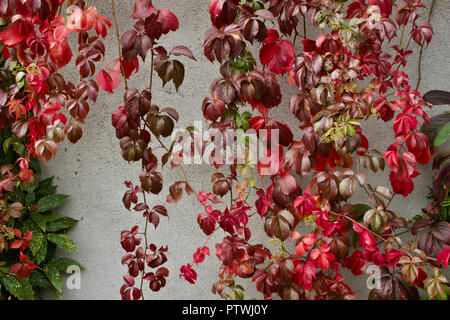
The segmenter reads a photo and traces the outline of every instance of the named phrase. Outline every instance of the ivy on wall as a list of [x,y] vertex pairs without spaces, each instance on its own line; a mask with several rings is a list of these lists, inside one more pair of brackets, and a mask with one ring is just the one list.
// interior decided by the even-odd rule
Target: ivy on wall
[[[0,227],[0,299],[40,299],[42,288],[50,288],[58,298],[62,298],[63,285],[61,274],[66,272],[69,267],[74,265],[83,268],[80,264],[70,258],[55,258],[55,251],[57,247],[69,252],[77,251],[76,245],[67,233],[78,221],[60,214],[55,210],[65,202],[68,196],[56,192],[57,188],[53,183],[53,178],[40,179],[41,169],[38,159],[32,158],[30,166],[35,174],[28,184],[18,182],[13,191],[3,194],[0,200],[2,210],[1,219],[7,223]],[[12,134],[10,130],[3,130],[0,134],[0,165],[2,172],[8,167],[12,174],[20,173],[20,167],[16,164],[24,147],[22,141]],[[10,274],[10,269],[17,272]],[[14,210],[10,208],[19,208],[19,210]]]

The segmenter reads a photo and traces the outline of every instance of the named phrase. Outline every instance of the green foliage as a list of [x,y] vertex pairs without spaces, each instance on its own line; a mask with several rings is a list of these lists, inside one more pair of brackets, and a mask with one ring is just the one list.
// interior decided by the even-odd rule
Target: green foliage
[[61,205],[69,196],[60,194],[51,194],[39,200],[37,204],[37,212],[45,212],[53,209]]
[[244,50],[242,54],[238,57],[232,58],[230,58],[230,67],[231,71],[233,74],[237,74],[246,73],[254,69],[256,62],[252,55],[249,51],[245,50]]
[[436,146],[440,146],[450,138],[450,123],[447,123],[439,132],[434,142],[435,147]]
[[46,237],[48,241],[49,241],[55,244],[59,247],[67,251],[71,252],[76,251],[78,250],[76,246],[72,240],[65,234],[49,233]]
[[30,282],[28,278],[19,279],[14,275],[8,275],[1,278],[0,281],[6,290],[18,299],[21,300],[34,300],[35,298],[33,287]]
[[353,214],[357,215],[358,221],[362,221],[362,220],[364,216],[367,211],[372,209],[372,207],[368,205],[364,204],[356,204],[352,207],[354,207]]
[[[55,251],[57,247],[69,252],[77,251],[77,247],[71,238],[66,234],[78,221],[69,217],[65,217],[54,211],[65,202],[68,196],[56,193],[56,188],[53,184],[53,178],[40,179],[40,165],[36,159],[32,159],[31,166],[36,176],[27,184],[18,181],[14,191],[5,194],[8,203],[19,202],[26,206],[21,219],[11,219],[6,226],[18,229],[24,234],[28,231],[32,231],[31,243],[24,253],[38,268],[32,270],[31,275],[23,279],[19,279],[16,275],[10,274],[10,267],[18,262],[19,250],[11,249],[0,252],[0,299],[12,299],[27,300],[40,299],[40,290],[44,288],[51,289],[60,300],[63,291],[62,274],[66,272],[68,267],[74,265],[83,268],[80,264],[69,258],[55,258]],[[15,175],[21,170],[14,162],[21,156],[23,141],[14,137],[10,130],[1,130],[0,135],[0,167],[8,163],[16,166],[10,171]]]
[[244,292],[244,288],[240,285],[236,284],[235,281],[231,281],[230,283],[226,284],[226,290],[220,294],[224,300],[243,300],[245,299]]
[[237,112],[236,119],[236,124],[238,128],[242,128],[244,130],[248,130],[250,127],[248,120],[250,120],[252,116],[249,112],[243,112],[242,115],[238,113]]

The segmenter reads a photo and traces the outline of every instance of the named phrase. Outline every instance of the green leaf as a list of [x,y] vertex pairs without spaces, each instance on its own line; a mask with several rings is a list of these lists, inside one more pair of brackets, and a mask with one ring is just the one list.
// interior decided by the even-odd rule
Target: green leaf
[[367,211],[372,209],[372,207],[368,205],[364,204],[358,204],[354,205],[354,209],[355,208],[353,212],[358,218],[362,218]]
[[78,250],[75,244],[72,239],[65,234],[58,234],[52,233],[46,235],[48,240],[56,245],[60,248],[65,250],[69,252],[73,252]]
[[35,159],[37,158],[32,157],[29,164],[31,170],[32,169],[35,173],[36,175],[40,175],[41,173],[41,169],[40,165],[39,160]]
[[434,146],[439,146],[441,145],[450,138],[450,123],[447,123],[439,132],[434,142]]
[[[37,186],[37,184],[36,183],[32,184],[30,180],[30,183],[26,184],[24,190],[28,192],[29,193],[33,193]],[[34,179],[34,181],[36,181],[39,179]]]
[[84,267],[74,260],[67,258],[57,258],[52,260],[46,264],[45,269],[47,270],[46,275],[52,285],[54,289],[53,291],[58,299],[62,299],[62,278],[60,272],[66,272],[69,266],[75,265],[81,268],[79,269],[84,269]]
[[237,127],[241,127],[243,123],[243,122],[240,115],[238,114],[237,114],[235,119]]
[[[7,274],[9,274],[9,267],[6,266],[6,261],[1,261],[0,264],[0,278],[6,275]],[[1,289],[1,285],[0,287]]]
[[52,261],[45,265],[46,275],[48,279],[57,292],[55,293],[62,293],[62,279],[58,266],[54,264],[52,264]]
[[25,193],[24,193],[19,189],[21,188],[16,188],[14,191],[8,194],[8,197],[11,202],[17,202],[24,203],[25,201]]
[[356,126],[360,126],[360,122],[356,119],[352,119],[347,122],[349,123]]
[[36,197],[39,199],[47,196],[56,193],[56,189],[57,187],[52,185],[53,181],[53,177],[49,177],[51,178],[48,178],[39,182],[38,188],[36,192]]
[[55,208],[59,206],[69,197],[68,195],[58,194],[53,194],[45,197],[39,200],[37,204],[37,212],[43,212],[48,211]]
[[350,125],[350,126],[345,127],[347,128],[347,131],[348,135],[352,136],[353,138],[356,134],[356,131],[354,127]]
[[15,135],[7,139],[3,142],[3,149],[4,153],[8,153],[7,152],[9,149],[12,143],[17,142],[18,140],[16,136]]
[[41,264],[45,259],[47,255],[48,244],[47,240],[44,239],[41,246],[39,250],[35,255],[36,262],[37,264]]
[[78,220],[73,219],[69,217],[64,217],[60,219],[47,225],[47,231],[50,232],[57,232],[63,230],[69,229],[70,228],[78,222]]
[[25,78],[26,74],[25,72],[21,71],[17,73],[16,76],[16,82],[20,82],[21,81]]
[[59,291],[54,288],[53,287],[52,291],[58,300],[62,300],[63,298],[62,292]]
[[235,290],[237,291],[234,291],[234,296],[235,300],[242,300],[244,299],[244,295],[243,292],[239,291]]
[[33,231],[32,237],[30,241],[31,243],[29,247],[31,251],[35,257],[37,256],[41,248],[44,241],[46,241],[44,234],[40,232],[36,231],[34,233]]
[[13,295],[20,300],[34,300],[34,294],[32,286],[30,283],[28,278],[19,279],[16,275],[7,275],[0,280],[8,292],[9,292]]
[[44,217],[35,211],[34,211],[30,213],[31,220],[32,219],[39,227],[44,232],[46,232],[46,225],[47,223],[45,217]]
[[48,241],[47,242],[47,250],[46,255],[44,261],[44,262],[48,262],[49,261],[54,257],[57,246],[55,244]]
[[52,285],[47,278],[42,272],[35,270],[33,270],[30,276],[29,280],[31,285],[34,286],[45,288],[52,288]]
[[50,188],[52,185],[54,177],[51,177],[47,178],[39,182],[39,188],[43,189]]
[[48,224],[49,223],[54,222],[64,218],[65,217],[56,212],[52,211],[49,212],[43,213],[42,214],[42,215]]
[[15,152],[19,155],[22,155],[25,151],[25,147],[22,143],[18,142],[14,142],[16,143],[13,143],[13,147],[14,151],[17,151]]
[[31,219],[26,219],[23,223],[22,227],[20,228],[23,233],[25,233],[29,231],[33,232],[33,236],[35,232],[36,233],[40,233],[41,231],[40,227]]
[[54,258],[48,263],[51,265],[57,267],[60,272],[64,272],[66,273],[68,268],[71,266],[77,266],[82,270],[86,269],[80,264],[76,261],[72,259],[68,258]]
[[163,87],[171,80],[173,79],[174,69],[173,63],[171,61],[167,60],[165,62],[159,65],[156,69],[157,72],[159,76],[163,82]]
[[[25,205],[30,208],[34,205],[36,200],[35,193],[33,192],[29,193],[28,192],[26,196],[25,197]],[[27,186],[29,185],[31,184],[27,184]]]

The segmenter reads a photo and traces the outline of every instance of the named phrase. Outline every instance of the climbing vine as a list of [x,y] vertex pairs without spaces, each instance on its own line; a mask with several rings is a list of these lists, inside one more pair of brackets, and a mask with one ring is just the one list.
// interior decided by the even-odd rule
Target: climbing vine
[[[409,222],[389,208],[396,195],[409,196],[414,188],[414,178],[419,175],[417,164],[428,164],[433,150],[426,135],[418,130],[419,121],[430,122],[426,110],[429,106],[418,91],[411,88],[408,76],[404,70],[414,42],[422,47],[431,41],[433,30],[430,24],[417,22],[426,7],[422,1],[413,0],[397,1],[386,0],[360,1],[259,1],[211,0],[209,10],[213,27],[205,33],[204,52],[209,61],[220,63],[220,78],[211,85],[211,97],[205,99],[202,109],[204,116],[214,128],[224,131],[228,128],[279,131],[279,151],[272,158],[273,148],[268,147],[249,177],[244,174],[252,168],[250,163],[230,165],[230,175],[218,173],[213,176],[213,193],[221,197],[230,196],[231,205],[221,209],[213,202],[208,202],[212,194],[203,192],[199,199],[206,211],[198,216],[199,227],[209,236],[221,229],[226,235],[222,242],[215,245],[217,258],[223,262],[212,290],[226,298],[242,296],[242,287],[236,285],[236,278],[250,278],[267,300],[277,295],[284,299],[352,299],[356,294],[344,281],[341,271],[344,267],[359,275],[374,269],[378,270],[378,282],[370,294],[371,299],[418,299],[422,288],[429,299],[447,299],[447,279],[438,268],[447,267],[449,255],[450,227],[446,216],[428,213]],[[393,123],[395,139],[385,152],[370,149],[369,138],[363,134],[363,122],[370,119]],[[299,90],[290,99],[289,108],[303,134],[297,138],[287,124],[270,116],[272,109],[282,107],[281,77]],[[265,231],[277,248],[272,252],[263,244],[252,244],[248,221],[254,215],[253,207],[263,222]],[[371,186],[366,171],[381,172],[387,164],[391,186]],[[280,163],[277,171],[268,175],[271,183],[265,190],[255,185],[254,170],[264,177],[268,162],[270,167]],[[198,278],[192,263],[181,267],[181,276],[192,283]],[[350,201],[359,187],[368,195],[368,204],[357,204]],[[194,255],[194,264],[202,262],[209,250],[204,244]],[[323,32],[316,40],[307,38],[308,24]],[[259,65],[249,51],[250,44],[260,44]],[[398,236],[406,232],[416,235],[422,232],[416,241],[403,242]],[[258,198],[254,205],[247,203],[246,192],[256,191]],[[239,110],[249,104],[256,114],[243,116]],[[301,234],[297,228],[308,225],[311,231]],[[288,240],[293,241],[296,249],[290,250],[286,244]],[[393,56],[382,45],[387,42],[392,49]],[[445,185],[449,183],[442,179],[439,184]],[[301,188],[299,182],[306,184],[306,189]]]
[[[389,206],[397,195],[409,196],[414,188],[414,179],[419,175],[418,164],[427,165],[434,151],[426,135],[418,130],[419,121],[430,122],[426,110],[429,106],[418,91],[411,88],[408,76],[404,70],[414,42],[422,48],[431,41],[433,30],[429,23],[419,23],[419,18],[427,7],[419,0],[393,1],[389,0],[357,1],[264,1],[212,0],[209,6],[212,28],[205,32],[203,48],[206,59],[220,64],[220,77],[211,84],[211,97],[204,98],[202,114],[216,132],[225,133],[228,129],[256,132],[258,139],[268,142],[257,162],[252,162],[256,155],[247,150],[243,158],[225,159],[223,152],[240,138],[228,139],[226,134],[215,136],[214,145],[221,147],[211,152],[208,163],[220,171],[213,175],[211,192],[193,190],[184,169],[184,161],[199,150],[204,150],[211,141],[198,136],[195,127],[186,128],[190,139],[179,150],[176,138],[165,144],[163,139],[173,135],[177,113],[172,109],[162,109],[150,103],[154,68],[165,84],[172,80],[178,90],[184,76],[184,69],[178,61],[170,60],[170,55],[184,55],[193,59],[192,52],[185,47],[176,47],[169,53],[155,42],[162,34],[178,29],[178,22],[170,11],[155,8],[150,0],[135,2],[133,17],[138,20],[133,29],[125,32],[119,41],[129,74],[138,69],[137,57],[151,54],[150,88],[141,92],[126,86],[125,103],[112,116],[126,161],[141,161],[143,170],[138,186],[127,181],[128,190],[123,199],[125,207],[144,214],[146,230],[141,234],[138,227],[122,232],[122,245],[127,252],[122,261],[129,271],[121,290],[123,299],[138,299],[142,297],[142,279],[148,280],[154,292],[165,286],[168,269],[160,268],[154,273],[146,273],[145,267],[158,268],[166,261],[166,248],[148,244],[147,224],[159,225],[159,215],[167,216],[167,209],[163,206],[149,207],[144,195],[162,192],[163,178],[157,167],[170,163],[172,169],[180,171],[182,178],[170,185],[167,203],[180,201],[184,188],[188,195],[194,194],[204,211],[199,214],[196,222],[208,238],[193,255],[193,260],[180,268],[180,277],[194,284],[198,276],[196,268],[211,252],[209,244],[212,235],[220,231],[225,235],[222,242],[215,245],[216,255],[222,264],[212,291],[227,299],[243,299],[244,293],[236,279],[250,279],[267,300],[277,295],[284,299],[353,299],[356,294],[344,281],[341,270],[349,269],[355,276],[378,269],[377,283],[369,296],[373,299],[418,299],[422,288],[429,299],[447,299],[447,280],[440,270],[448,265],[449,219],[438,214],[418,216],[409,221],[392,211]],[[395,139],[385,152],[372,149],[363,131],[363,123],[370,119],[392,123]],[[297,120],[301,135],[297,137],[285,122],[270,115],[273,109],[282,107],[282,80],[297,88],[297,93],[290,97],[289,108]],[[275,250],[271,250],[262,243],[253,243],[248,220],[259,218]],[[372,186],[366,177],[367,171],[378,172],[390,170],[390,186]],[[359,187],[368,195],[368,205],[350,201]],[[407,232],[416,235],[421,231],[418,241],[403,243],[399,236]],[[308,24],[323,32],[317,39],[306,38]],[[267,188],[258,187],[259,177],[268,177],[270,182]],[[251,52],[251,46],[259,45],[259,64]],[[258,198],[254,204],[247,202],[253,190]],[[164,151],[160,159],[154,154],[155,149]],[[299,227],[309,228],[310,232],[300,234]],[[383,43],[388,43],[393,52],[384,49]],[[148,147],[154,138],[157,147]],[[134,280],[141,277],[140,285]]]
[[[56,187],[52,185],[52,179],[41,179],[39,159],[49,161],[57,152],[57,145],[67,137],[71,143],[76,143],[82,136],[82,125],[89,112],[91,103],[96,102],[99,89],[95,78],[96,66],[104,57],[105,47],[102,41],[111,25],[109,21],[98,13],[95,7],[88,7],[83,0],[62,1],[58,0],[0,0],[0,123],[1,139],[0,206],[0,298],[5,299],[39,299],[41,288],[51,288],[58,298],[62,298],[62,281],[60,273],[65,272],[72,266],[81,267],[77,262],[66,258],[54,258],[55,247],[59,247],[70,252],[78,250],[66,233],[77,221],[59,214],[53,210],[63,203],[67,196],[56,194]],[[81,79],[75,83],[66,80],[60,71],[73,60]],[[78,33],[78,46],[75,59],[68,38],[71,33]]]
[[[168,217],[168,211],[164,205],[155,205],[151,207],[147,196],[160,194],[163,186],[163,177],[157,166],[167,164],[171,152],[160,139],[170,136],[179,117],[175,109],[168,107],[162,108],[152,103],[153,76],[156,72],[165,84],[173,81],[177,91],[184,79],[185,67],[175,56],[184,56],[195,60],[191,50],[184,46],[176,46],[169,51],[159,42],[162,36],[179,29],[179,22],[174,13],[167,9],[156,9],[150,1],[135,1],[132,17],[136,22],[131,30],[126,30],[120,38],[115,11],[115,4],[113,0],[111,2],[119,49],[119,57],[115,61],[116,69],[110,69],[109,73],[105,71],[105,80],[99,83],[102,88],[114,90],[120,83],[120,76],[124,75],[125,83],[124,103],[112,116],[112,122],[119,140],[124,160],[130,162],[140,162],[142,171],[139,177],[139,183],[135,184],[130,181],[125,182],[127,189],[123,197],[123,203],[126,209],[135,211],[142,215],[145,221],[143,231],[139,232],[139,225],[121,232],[121,244],[126,253],[122,259],[122,264],[128,266],[128,273],[124,278],[124,283],[120,291],[123,300],[144,299],[144,283],[153,291],[158,291],[166,285],[166,279],[169,275],[169,270],[163,266],[167,260],[167,246],[158,246],[150,242],[148,233],[150,224],[157,228],[160,222],[160,217]],[[141,89],[128,87],[127,79],[139,69],[140,59],[144,62],[149,58],[151,67],[149,85]],[[164,154],[160,163],[154,151],[163,150]],[[179,182],[178,185],[184,184],[189,193],[193,192],[187,182]],[[174,202],[169,196],[167,202]],[[156,146],[151,142],[156,140]],[[119,81],[115,81],[116,75]]]
[[[244,299],[244,290],[239,279],[250,279],[265,299],[352,299],[357,295],[345,281],[342,270],[347,268],[355,275],[376,272],[375,283],[369,299],[447,299],[448,282],[442,271],[448,268],[450,229],[447,211],[429,208],[409,221],[391,209],[393,198],[410,196],[421,166],[428,164],[435,150],[429,136],[420,130],[418,125],[431,123],[426,110],[431,107],[418,90],[421,78],[414,89],[404,68],[415,47],[422,52],[432,39],[431,15],[435,0],[428,9],[422,0],[211,0],[208,8],[212,25],[204,34],[204,55],[211,62],[219,65],[219,76],[211,85],[210,94],[198,108],[215,136],[205,137],[194,127],[186,128],[183,140],[177,134],[178,113],[175,108],[156,105],[153,88],[155,74],[161,78],[163,86],[174,84],[177,91],[183,82],[186,70],[182,62],[185,58],[196,60],[191,50],[182,44],[168,49],[162,44],[166,35],[181,28],[173,11],[155,6],[150,0],[133,1],[133,28],[121,33],[116,16],[115,0],[110,0],[119,56],[97,73],[97,63],[103,60],[105,47],[102,41],[112,23],[83,1],[33,0],[0,0],[2,59],[2,85],[0,91],[0,130],[11,128],[14,135],[6,144],[20,155],[16,174],[9,167],[2,170],[2,195],[35,182],[34,158],[49,160],[55,156],[58,144],[66,137],[75,144],[82,136],[82,125],[100,89],[113,94],[123,79],[125,87],[123,102],[111,116],[124,161],[138,163],[142,170],[138,181],[125,181],[124,208],[143,216],[143,224],[121,232],[120,243],[125,252],[121,263],[128,268],[119,294],[126,300],[144,299],[146,287],[155,292],[164,288],[170,271],[164,266],[169,255],[168,247],[152,244],[149,226],[159,227],[160,219],[169,216],[168,204],[177,203],[185,193],[197,201],[202,210],[193,221],[207,236],[190,261],[181,266],[179,277],[195,285],[199,266],[213,250],[221,265],[211,291],[226,299]],[[184,167],[200,151],[202,159],[217,170],[211,178],[212,187],[194,190]],[[392,124],[394,138],[387,150],[376,150],[370,145],[377,137],[365,136],[364,125],[369,119]],[[74,85],[58,72],[73,59],[67,35],[78,33],[78,50],[74,65],[79,69],[80,81]],[[11,266],[9,273],[25,279],[37,266],[24,254],[18,256],[21,266]],[[26,250],[36,233],[30,229],[0,243]],[[150,65],[149,83],[133,89],[127,82],[145,63]],[[444,172],[433,186],[439,205],[448,194],[448,175]],[[254,243],[250,219],[269,236],[269,243]],[[385,170],[389,172],[390,185],[374,186],[369,173],[377,174]],[[4,217],[19,216],[25,208],[21,202],[12,202],[5,209]],[[275,115],[281,108],[290,112],[296,123],[296,129]],[[179,173],[181,177],[168,183],[161,174],[164,166]],[[161,193],[167,182],[170,188],[165,203],[155,204],[151,198]],[[367,203],[355,203],[354,196],[359,190],[367,194]],[[243,155],[227,154],[239,143],[245,146]],[[289,86],[296,92],[283,104],[284,89]],[[224,236],[221,242],[211,245],[212,236],[220,232]],[[258,152],[251,148],[251,134],[260,142]],[[308,37],[309,27],[321,33],[315,40]],[[409,233],[416,240],[405,242],[399,236]],[[216,149],[205,155],[212,143]],[[67,12],[61,15],[62,7],[67,4]]]

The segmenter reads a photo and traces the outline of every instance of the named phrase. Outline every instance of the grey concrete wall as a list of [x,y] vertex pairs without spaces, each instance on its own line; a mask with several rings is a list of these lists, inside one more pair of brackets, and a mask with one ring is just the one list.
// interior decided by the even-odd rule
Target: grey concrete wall
[[[120,231],[144,223],[138,214],[131,213],[124,209],[121,200],[125,188],[123,182],[131,179],[138,182],[139,165],[129,165],[123,161],[111,121],[111,115],[122,102],[123,82],[116,94],[110,95],[102,93],[93,107],[85,125],[83,138],[77,145],[62,144],[55,159],[45,169],[45,175],[56,175],[55,181],[59,186],[59,192],[71,195],[70,200],[60,209],[61,213],[81,220],[70,234],[76,242],[80,251],[69,255],[87,267],[82,273],[81,290],[64,291],[64,299],[120,299],[119,291],[126,268],[119,263],[124,252],[120,245]],[[176,108],[180,114],[180,127],[192,125],[195,120],[201,120],[201,106],[203,98],[209,95],[209,85],[218,75],[218,64],[212,65],[203,55],[201,46],[204,32],[211,25],[207,8],[210,0],[154,0],[155,7],[165,7],[173,11],[180,20],[180,29],[163,40],[167,47],[182,44],[190,46],[199,62],[186,61],[186,79],[178,95],[171,84],[162,89],[158,77],[154,86],[154,102],[160,106]],[[211,292],[211,284],[217,280],[218,263],[213,245],[222,239],[218,235],[211,239],[210,246],[213,255],[197,268],[199,276],[196,286],[178,278],[179,266],[191,261],[193,252],[203,243],[205,236],[197,226],[196,217],[201,208],[193,198],[185,198],[176,205],[169,205],[170,220],[163,219],[157,231],[150,227],[150,241],[160,245],[167,244],[169,248],[167,267],[172,271],[166,287],[158,294],[145,293],[148,299],[215,299]],[[429,47],[424,51],[422,84],[420,89],[422,93],[432,89],[449,89],[450,49],[448,18],[450,14],[450,2],[446,0],[437,0],[432,20],[436,35]],[[420,167],[422,175],[415,180],[416,189],[408,199],[397,197],[392,208],[401,215],[408,217],[418,214],[427,203],[426,197],[432,178],[431,169]],[[392,128],[380,121],[363,123],[372,146],[383,152],[393,139]],[[209,177],[213,170],[207,166],[189,166],[186,171],[197,190],[210,186]],[[122,32],[132,27],[133,21],[131,17],[133,0],[116,0],[119,24]],[[145,63],[138,75],[132,78],[130,85],[142,89],[142,83],[148,83],[149,63]],[[358,298],[366,299],[365,276],[354,279],[346,273],[349,282],[359,293]],[[268,239],[263,230],[263,224],[259,218],[253,218],[254,239],[267,244]],[[112,19],[110,1],[104,0],[91,0],[90,4],[96,6],[102,14]],[[117,50],[115,39],[112,31],[106,41],[107,49],[107,61],[116,58]],[[285,87],[285,100],[277,110],[278,115],[291,120],[287,100],[292,89]],[[416,82],[418,50],[410,59],[408,70],[412,83]],[[370,184],[381,185],[388,183],[386,174],[375,175],[369,174]],[[166,181],[174,181],[180,177],[178,169],[173,172],[166,168],[163,170]],[[151,198],[150,203],[155,204],[163,203],[169,185],[167,183],[161,196]],[[246,298],[262,298],[250,285]],[[248,281],[237,280],[247,287]],[[77,76],[65,71],[68,77]],[[436,114],[441,110],[434,110],[429,114]],[[290,122],[291,126],[295,126],[295,122]],[[364,197],[360,195],[360,202]]]

